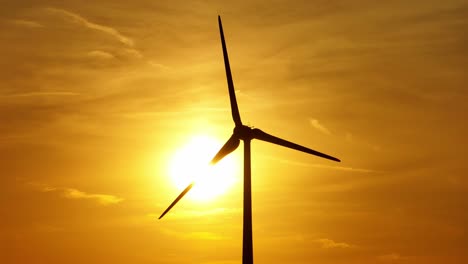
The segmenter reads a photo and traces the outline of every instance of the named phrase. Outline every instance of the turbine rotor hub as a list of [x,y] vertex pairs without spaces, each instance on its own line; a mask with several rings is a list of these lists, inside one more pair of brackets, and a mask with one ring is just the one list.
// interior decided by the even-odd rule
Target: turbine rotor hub
[[236,126],[233,131],[234,135],[236,135],[239,139],[244,140],[250,140],[253,138],[252,133],[252,128],[249,127],[244,125],[240,125],[242,126]]

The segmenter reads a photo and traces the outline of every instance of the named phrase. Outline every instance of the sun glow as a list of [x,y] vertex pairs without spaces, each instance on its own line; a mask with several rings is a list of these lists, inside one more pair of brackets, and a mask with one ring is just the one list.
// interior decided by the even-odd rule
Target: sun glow
[[178,189],[181,191],[188,186],[191,182],[195,182],[193,189],[186,195],[196,200],[209,200],[226,192],[236,181],[235,175],[239,164],[233,154],[229,155],[224,158],[214,166],[209,165],[210,161],[223,145],[223,143],[211,137],[205,136],[198,136],[193,138],[185,145],[176,152],[170,162],[169,169],[169,174]]

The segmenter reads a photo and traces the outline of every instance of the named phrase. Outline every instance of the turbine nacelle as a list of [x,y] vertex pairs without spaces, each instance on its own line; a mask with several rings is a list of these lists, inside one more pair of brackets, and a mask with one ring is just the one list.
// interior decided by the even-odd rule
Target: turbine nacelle
[[253,133],[253,129],[250,127],[243,125],[237,125],[233,130],[233,136],[241,140],[250,140],[254,138]]

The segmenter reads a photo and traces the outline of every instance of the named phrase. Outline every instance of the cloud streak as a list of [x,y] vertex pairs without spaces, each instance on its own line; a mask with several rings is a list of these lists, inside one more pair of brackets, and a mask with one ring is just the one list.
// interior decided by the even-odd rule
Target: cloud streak
[[125,45],[129,47],[134,47],[134,41],[130,38],[122,34],[114,28],[100,24],[94,23],[75,13],[62,9],[54,8],[50,7],[45,9],[46,11],[60,15],[70,20],[75,23],[85,27],[91,29],[104,33],[113,37]]
[[113,59],[116,57],[110,53],[98,50],[94,50],[87,53],[87,54],[89,57],[104,60],[108,60]]
[[[222,215],[226,216],[227,215],[231,215],[236,214],[242,212],[242,208],[212,208],[214,209],[202,210],[204,211],[188,210],[179,210],[177,214],[172,215],[171,217],[177,219],[181,219],[194,218],[210,216]],[[161,215],[156,213],[154,214],[150,214],[149,216],[153,218],[157,218]],[[162,210],[165,209],[165,205],[161,205]]]
[[324,165],[320,164],[306,163],[289,160],[285,159],[281,159],[274,157],[268,157],[268,158],[279,161],[279,162],[294,165],[305,167],[328,169],[344,171],[356,172],[367,173],[383,173],[384,171],[373,170],[371,169],[359,168],[340,166]]
[[347,243],[341,242],[337,242],[333,240],[325,238],[319,238],[321,239],[316,239],[315,242],[319,244],[323,249],[346,249],[353,248],[356,246]]
[[378,260],[384,262],[396,262],[401,260],[404,259],[404,258],[399,255],[401,254],[395,253],[392,253],[383,255],[377,257]]
[[65,188],[67,189],[63,189],[63,193],[64,197],[71,199],[86,199],[93,200],[97,202],[102,205],[108,205],[120,203],[123,199],[112,195],[102,194],[91,194],[74,189],[70,188]]
[[54,96],[75,96],[80,95],[79,93],[69,92],[54,91],[50,91],[48,92],[36,92],[22,93],[10,94],[4,95],[0,95],[0,98],[4,97],[8,98],[13,97],[27,97]]
[[78,190],[74,188],[59,188],[44,184],[32,183],[28,183],[35,187],[38,191],[43,192],[58,192],[64,197],[68,199],[82,199],[91,200],[96,202],[101,205],[106,206],[119,203],[125,199],[113,195],[103,194],[94,194],[88,193]]
[[177,237],[184,240],[222,240],[229,239],[230,237],[220,234],[212,232],[200,231],[195,232],[191,232],[175,231],[171,229],[160,229],[163,233],[172,237]]
[[327,135],[329,135],[331,134],[329,130],[325,127],[316,119],[310,119],[309,121],[312,126],[313,127],[323,133]]
[[39,28],[44,27],[43,25],[35,21],[19,19],[12,19],[14,20],[9,20],[10,23],[16,25],[25,27],[30,28]]

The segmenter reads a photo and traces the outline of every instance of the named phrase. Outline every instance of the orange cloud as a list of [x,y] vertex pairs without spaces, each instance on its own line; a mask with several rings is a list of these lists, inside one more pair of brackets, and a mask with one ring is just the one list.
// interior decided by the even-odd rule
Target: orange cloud
[[122,201],[123,201],[123,199],[112,195],[102,194],[91,194],[74,189],[70,188],[65,188],[67,189],[63,189],[63,194],[66,198],[73,199],[87,199],[94,200],[100,204],[103,205],[109,205],[118,203]]
[[327,249],[340,248],[342,249],[353,248],[356,246],[347,243],[341,242],[336,242],[330,239],[324,238],[320,238],[322,239],[318,239],[314,241],[319,244],[322,248]]
[[119,203],[125,199],[113,195],[103,194],[92,194],[88,193],[72,188],[59,188],[44,184],[32,183],[28,183],[35,187],[38,191],[45,192],[59,192],[64,197],[70,199],[85,199],[92,200],[100,204],[105,206]]
[[173,237],[177,237],[181,239],[188,240],[223,240],[231,238],[229,237],[224,235],[211,232],[202,231],[190,232],[186,232],[182,231],[163,228],[161,231],[166,234]]
[[361,172],[364,173],[381,173],[385,171],[380,171],[371,169],[363,168],[348,167],[344,166],[338,166],[328,165],[309,163],[299,162],[286,159],[281,159],[274,157],[268,156],[269,159],[276,160],[282,163],[284,163],[298,166],[315,168],[328,169],[343,171]]
[[404,258],[397,253],[389,253],[391,254],[387,254],[379,256],[378,255],[378,260],[385,262],[395,262],[403,259]]
[[53,8],[46,8],[47,11],[58,14],[69,19],[75,23],[83,26],[109,35],[114,37],[120,42],[130,47],[134,47],[134,43],[132,39],[122,34],[114,28],[107,26],[91,22],[83,17],[77,14],[63,9]]
[[309,120],[311,125],[318,130],[323,133],[327,135],[330,135],[331,134],[329,130],[324,126],[316,119],[311,119]]
[[81,95],[78,93],[71,92],[57,91],[44,91],[40,92],[36,92],[20,93],[4,95],[0,95],[0,98],[5,97],[3,98],[7,97],[9,98],[12,97],[27,97],[46,96],[72,96]]
[[99,50],[94,50],[87,53],[88,56],[93,58],[105,60],[113,59],[116,57],[110,53]]
[[15,19],[13,20],[9,20],[9,22],[15,25],[31,28],[37,28],[44,27],[43,25],[35,21],[19,19]]

